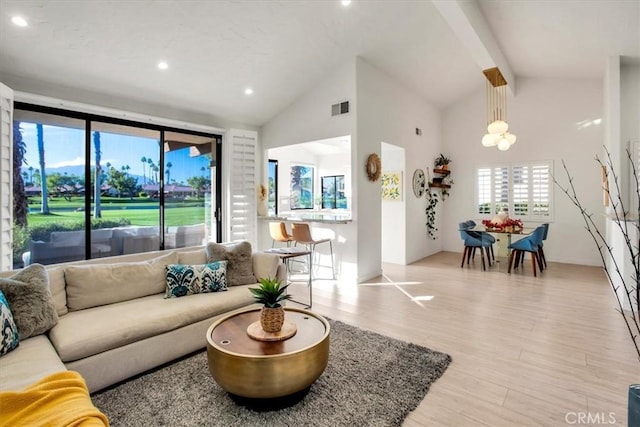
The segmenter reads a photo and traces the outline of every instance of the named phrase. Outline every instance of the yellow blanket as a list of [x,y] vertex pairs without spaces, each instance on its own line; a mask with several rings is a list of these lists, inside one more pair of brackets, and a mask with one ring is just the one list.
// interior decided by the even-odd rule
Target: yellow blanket
[[0,392],[0,426],[76,426],[80,427],[109,426],[108,418],[95,407],[91,401],[85,382],[79,373],[72,371],[63,371],[50,375],[21,391],[12,391]]

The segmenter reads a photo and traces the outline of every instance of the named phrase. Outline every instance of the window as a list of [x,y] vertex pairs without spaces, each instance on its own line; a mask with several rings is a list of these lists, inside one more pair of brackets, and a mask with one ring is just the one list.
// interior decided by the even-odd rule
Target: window
[[278,197],[278,160],[268,159],[268,189],[267,202],[268,212],[269,216],[273,216],[277,215],[278,211],[277,203]]
[[347,205],[344,189],[344,175],[339,175],[335,176],[325,176],[321,178],[322,196],[322,209],[346,209]]
[[552,162],[530,162],[477,168],[476,173],[477,204],[476,212],[481,215],[494,215],[503,210],[507,210],[515,218],[532,221],[549,221],[552,217],[552,182],[551,178]]
[[200,245],[207,240],[220,241],[219,216],[214,220],[210,211],[219,209],[219,170],[215,167],[220,150],[219,135],[179,129],[15,102],[14,118],[15,138],[23,142],[24,152],[21,160],[20,183],[14,181],[14,197],[25,203],[27,227],[20,227],[13,242],[14,267],[36,262],[47,264],[180,247]]
[[314,170],[314,166],[293,165],[295,166],[291,166],[291,179],[290,183],[291,187],[290,198],[290,206],[292,210],[297,209],[313,209],[314,197],[313,190]]

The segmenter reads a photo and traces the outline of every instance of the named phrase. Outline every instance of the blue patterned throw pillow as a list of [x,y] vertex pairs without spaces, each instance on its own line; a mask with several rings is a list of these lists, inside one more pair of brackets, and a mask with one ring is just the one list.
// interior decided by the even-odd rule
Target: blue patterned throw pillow
[[2,291],[0,291],[0,324],[2,327],[2,339],[0,343],[0,356],[4,355],[17,347],[19,343],[19,334],[7,301]]
[[227,290],[227,280],[226,276],[227,266],[227,261],[217,261],[201,265],[170,264],[165,267],[167,284],[165,298],[179,297],[192,294],[225,291]]

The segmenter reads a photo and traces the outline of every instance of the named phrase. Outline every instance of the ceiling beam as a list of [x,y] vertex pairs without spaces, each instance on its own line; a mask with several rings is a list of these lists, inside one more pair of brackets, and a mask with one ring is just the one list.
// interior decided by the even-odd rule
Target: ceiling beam
[[485,70],[497,67],[500,71],[507,83],[507,89],[515,96],[515,77],[491,30],[478,5],[476,0],[432,0],[435,7],[441,14],[452,30],[467,49],[481,69]]

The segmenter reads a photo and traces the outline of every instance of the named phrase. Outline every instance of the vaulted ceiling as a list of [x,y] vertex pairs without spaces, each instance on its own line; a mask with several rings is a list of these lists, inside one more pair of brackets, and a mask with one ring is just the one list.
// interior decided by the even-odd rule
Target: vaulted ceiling
[[[466,38],[467,26],[454,23],[442,14],[443,1],[392,1],[353,0],[349,6],[343,6],[340,0],[276,1],[108,1],[42,0],[36,1],[0,0],[0,81],[33,87],[56,85],[204,113],[255,126],[263,125],[335,68],[358,55],[441,109],[483,87],[482,65]],[[458,5],[475,8],[509,67],[517,77],[602,78],[608,55],[640,56],[640,0],[545,1],[521,0],[458,0]],[[21,15],[29,22],[27,27],[14,26],[11,17]],[[169,63],[166,71],[156,68],[160,60]],[[248,86],[255,92],[249,96],[243,93]]]

